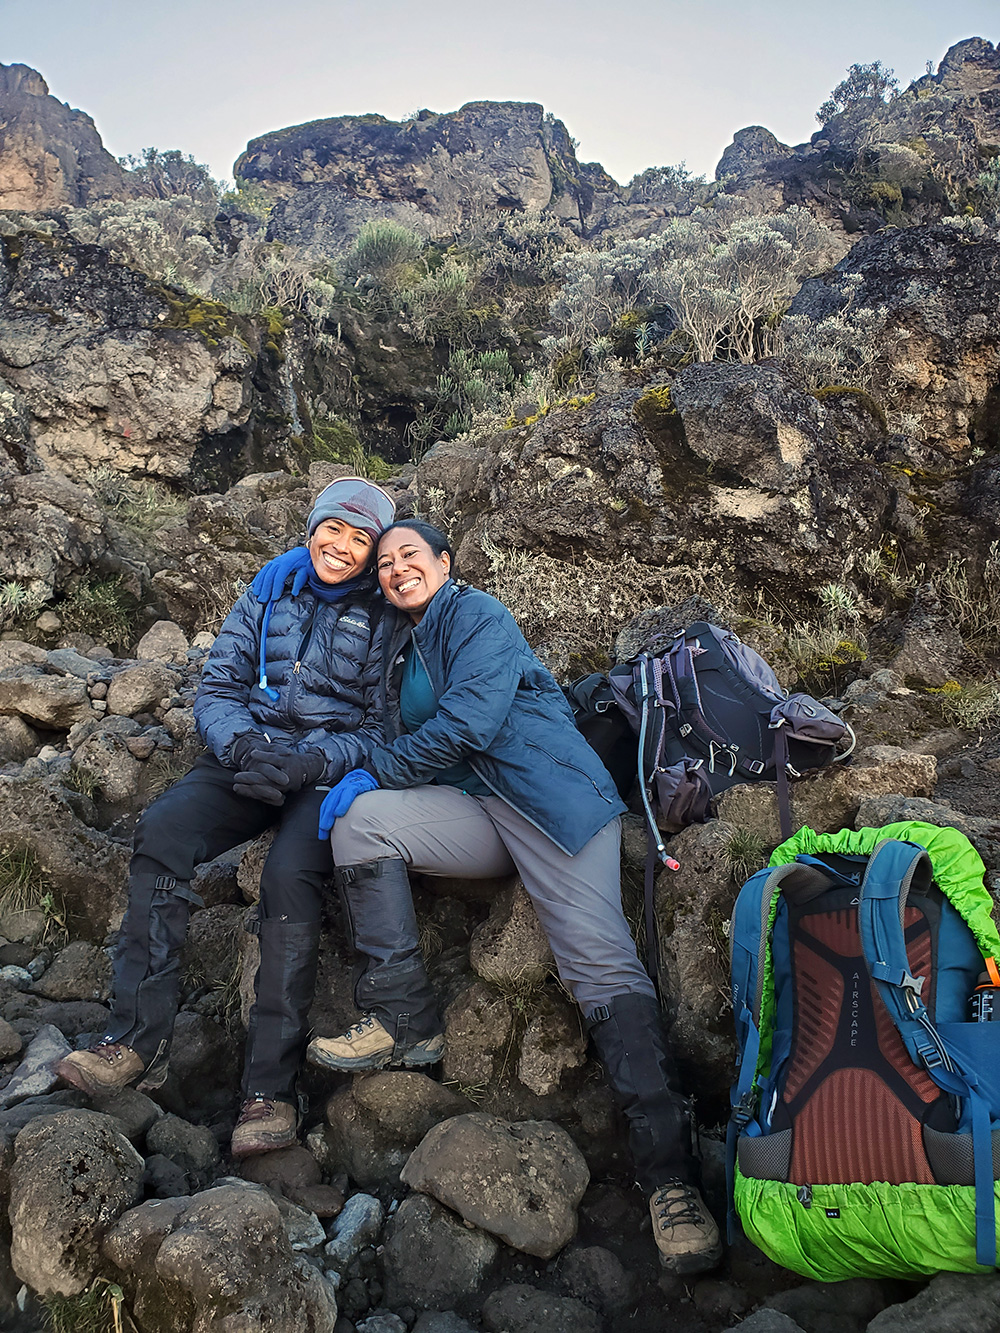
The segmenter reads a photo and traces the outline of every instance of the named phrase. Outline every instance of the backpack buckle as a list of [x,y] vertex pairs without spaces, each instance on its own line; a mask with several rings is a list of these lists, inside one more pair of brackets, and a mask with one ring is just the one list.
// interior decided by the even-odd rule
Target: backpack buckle
[[765,771],[765,765],[763,761],[757,760],[744,760],[745,766],[754,776],[758,776]]
[[733,1109],[731,1117],[738,1130],[742,1131],[753,1118],[756,1107],[756,1096],[752,1089],[743,1094]]

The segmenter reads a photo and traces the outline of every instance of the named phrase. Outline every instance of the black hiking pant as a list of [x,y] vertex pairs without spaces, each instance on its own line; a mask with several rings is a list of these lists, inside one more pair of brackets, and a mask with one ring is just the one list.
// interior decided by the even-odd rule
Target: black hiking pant
[[319,808],[325,793],[310,787],[288,796],[280,808],[237,795],[232,788],[234,773],[209,754],[199,758],[190,772],[144,810],[137,826],[129,875],[128,905],[116,951],[113,975],[113,1020],[108,1036],[135,1049],[145,1062],[151,1079],[164,1063],[179,1000],[180,958],[191,908],[201,903],[190,887],[196,866],[273,827],[276,833],[262,872],[258,931],[261,949],[257,1002],[251,1015],[243,1093],[291,1101],[307,1033],[307,1015],[315,983],[322,895],[333,865],[329,840],[317,838]]

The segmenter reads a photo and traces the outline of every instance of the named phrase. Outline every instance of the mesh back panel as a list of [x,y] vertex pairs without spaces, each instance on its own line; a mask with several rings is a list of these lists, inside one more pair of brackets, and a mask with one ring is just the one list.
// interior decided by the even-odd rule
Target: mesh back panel
[[[904,1182],[933,1183],[935,1179],[926,1156],[920,1128],[944,1096],[926,1073],[912,1062],[886,1008],[870,982],[863,957],[856,906],[842,906],[845,894],[836,892],[790,909],[794,1006],[794,1032],[774,1127],[793,1126],[793,1143],[787,1178],[794,1183]],[[924,913],[908,905],[904,918],[909,962],[915,975],[932,975],[932,935]]]

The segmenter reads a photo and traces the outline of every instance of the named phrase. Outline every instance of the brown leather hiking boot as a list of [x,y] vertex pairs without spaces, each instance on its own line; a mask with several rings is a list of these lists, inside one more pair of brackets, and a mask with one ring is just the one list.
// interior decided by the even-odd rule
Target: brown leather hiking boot
[[295,1108],[286,1102],[260,1097],[254,1097],[243,1102],[231,1141],[231,1152],[234,1159],[262,1154],[292,1145],[297,1142],[297,1116]]
[[721,1261],[723,1249],[718,1227],[697,1189],[678,1180],[670,1180],[653,1193],[649,1201],[654,1235],[662,1266],[677,1274],[690,1274],[710,1270]]
[[442,1059],[444,1044],[443,1033],[409,1045],[397,1054],[393,1037],[373,1013],[365,1013],[361,1020],[342,1034],[332,1037],[314,1039],[307,1048],[307,1061],[320,1067],[342,1071],[360,1071],[381,1069],[393,1062],[407,1066],[418,1066],[436,1063]]
[[123,1043],[100,1041],[86,1050],[71,1052],[55,1064],[53,1072],[72,1086],[93,1097],[107,1096],[139,1081],[145,1072],[144,1062],[137,1052]]

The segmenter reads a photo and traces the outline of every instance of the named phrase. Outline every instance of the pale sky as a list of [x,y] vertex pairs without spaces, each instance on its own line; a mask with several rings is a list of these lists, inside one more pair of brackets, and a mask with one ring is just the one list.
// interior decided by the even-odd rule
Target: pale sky
[[301,0],[0,0],[0,63],[25,63],[41,71],[55,96],[92,115],[109,151],[120,156],[150,146],[181,149],[226,179],[248,140],[267,131],[328,116],[380,112],[393,120],[424,107],[443,113],[475,100],[538,101],[566,123],[582,161],[599,161],[622,184],[647,167],[686,161],[690,169],[710,175],[737,128],[762,123],[787,143],[804,142],[817,127],[814,112],[851,64],[878,60],[894,68],[903,86],[956,41],[974,35],[1000,41],[1000,4],[993,0],[714,0]]

